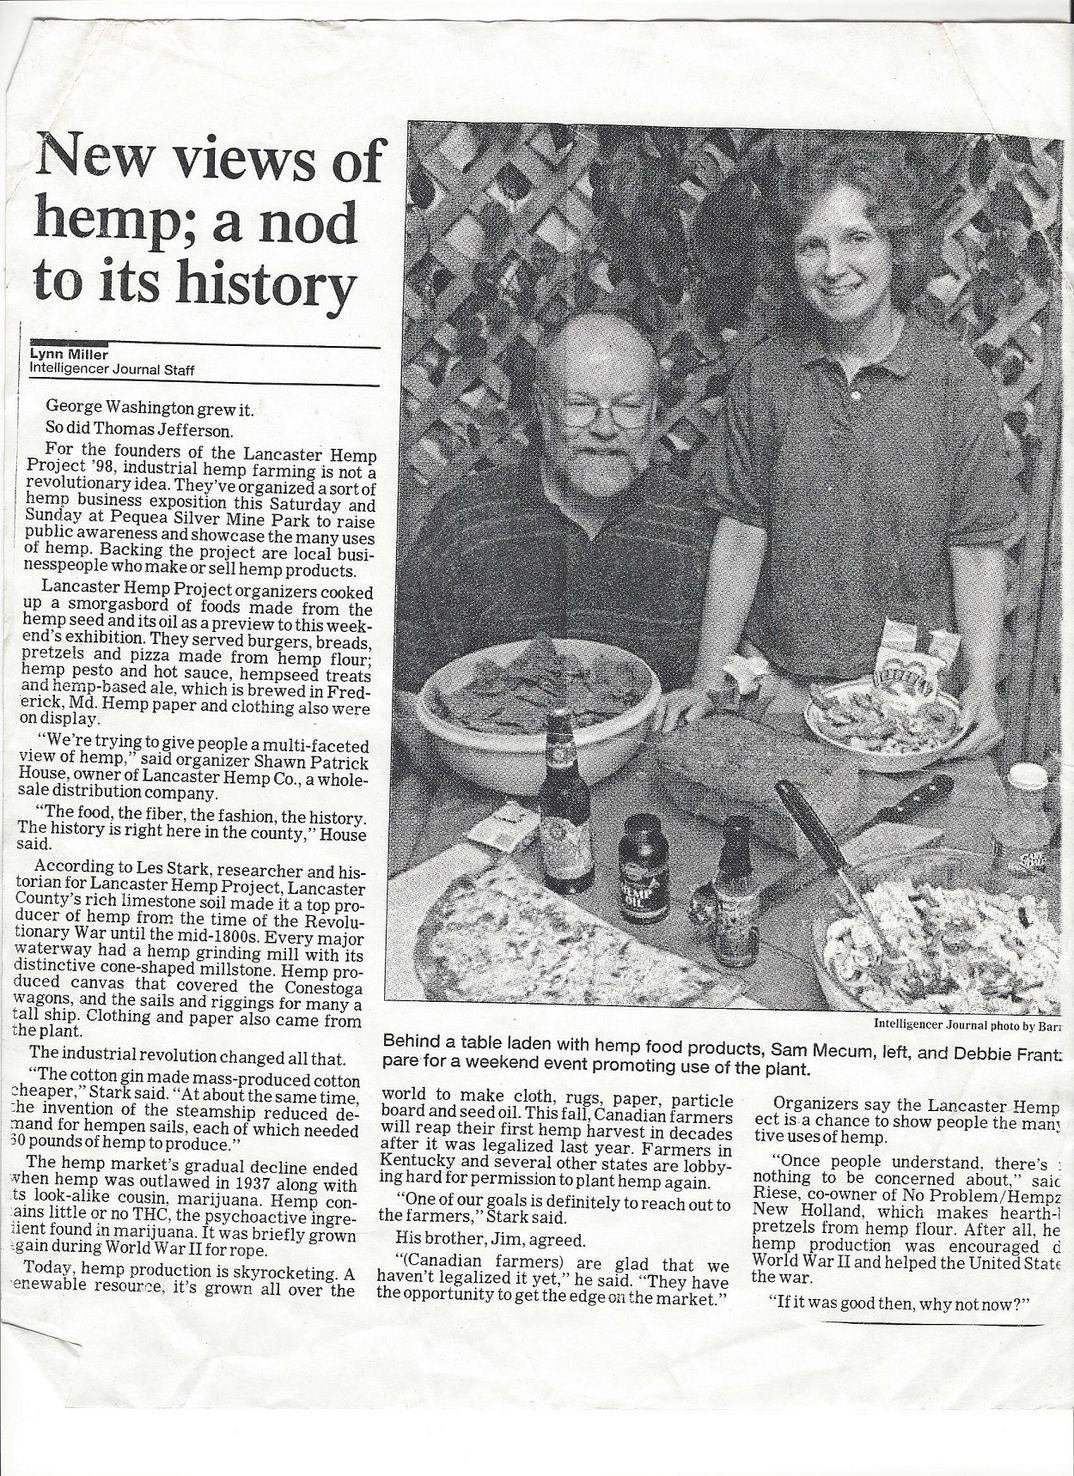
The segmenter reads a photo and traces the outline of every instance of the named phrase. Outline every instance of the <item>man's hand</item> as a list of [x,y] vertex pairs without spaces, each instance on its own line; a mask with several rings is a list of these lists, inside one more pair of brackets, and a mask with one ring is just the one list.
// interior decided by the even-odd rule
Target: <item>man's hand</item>
[[714,703],[710,692],[696,687],[688,687],[663,694],[654,710],[651,722],[651,731],[666,734],[672,732],[682,720],[691,724],[714,710]]
[[1004,729],[997,712],[997,695],[994,687],[985,685],[977,687],[971,685],[964,689],[960,698],[964,719],[967,725],[964,735],[957,744],[944,755],[945,759],[979,757],[991,751],[1003,741]]

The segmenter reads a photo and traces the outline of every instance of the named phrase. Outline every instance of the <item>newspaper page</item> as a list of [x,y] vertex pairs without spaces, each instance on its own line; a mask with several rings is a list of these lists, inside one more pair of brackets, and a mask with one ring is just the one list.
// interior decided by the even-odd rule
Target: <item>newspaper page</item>
[[1069,38],[1057,27],[42,22],[32,28],[8,98],[4,1032],[5,1318],[72,1408],[764,1409],[797,1406],[1044,1410],[1070,1402],[1070,1284],[1062,1244],[1069,1004],[1061,955],[1061,531],[1063,176],[1069,150]]

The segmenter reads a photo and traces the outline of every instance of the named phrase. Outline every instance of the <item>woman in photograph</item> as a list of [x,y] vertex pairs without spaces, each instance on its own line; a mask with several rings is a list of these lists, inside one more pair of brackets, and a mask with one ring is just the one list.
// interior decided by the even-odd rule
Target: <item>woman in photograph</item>
[[896,149],[850,141],[816,146],[786,169],[769,209],[765,244],[781,325],[738,365],[728,390],[720,443],[705,470],[707,500],[720,520],[713,544],[697,664],[692,687],[667,694],[657,722],[666,731],[707,712],[729,653],[763,654],[773,668],[762,691],[770,713],[803,711],[810,683],[851,679],[872,671],[886,617],[961,634],[962,705],[969,726],[952,756],[981,755],[1003,739],[996,694],[1005,584],[1003,542],[1018,516],[993,376],[954,334],[927,321],[913,306],[927,283],[927,253],[920,205]]

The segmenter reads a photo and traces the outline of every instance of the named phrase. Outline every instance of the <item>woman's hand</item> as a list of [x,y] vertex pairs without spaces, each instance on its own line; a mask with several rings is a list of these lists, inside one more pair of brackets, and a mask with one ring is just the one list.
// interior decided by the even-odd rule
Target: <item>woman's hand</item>
[[714,710],[714,701],[709,691],[696,687],[688,687],[663,694],[654,710],[650,726],[653,732],[666,734],[672,732],[682,720],[690,724]]
[[979,757],[991,751],[1003,741],[1004,729],[998,714],[996,688],[986,685],[970,686],[964,689],[960,699],[966,730],[958,743],[944,755],[945,759]]

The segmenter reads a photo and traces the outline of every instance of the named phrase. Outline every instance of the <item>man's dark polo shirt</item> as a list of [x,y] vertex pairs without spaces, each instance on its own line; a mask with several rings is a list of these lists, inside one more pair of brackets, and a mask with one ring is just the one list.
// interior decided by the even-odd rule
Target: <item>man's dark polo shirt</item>
[[889,357],[860,371],[851,384],[818,343],[768,339],[735,371],[726,404],[723,443],[701,473],[711,510],[768,531],[767,555],[746,633],[780,670],[800,680],[851,678],[872,670],[886,615],[928,629],[953,628],[950,547],[999,544],[1016,523],[1018,505],[1012,489],[995,384],[991,374],[955,336],[912,313]]
[[399,571],[397,585],[395,686],[414,691],[445,662],[489,645],[547,634],[600,641],[626,648],[650,664],[666,689],[688,684],[693,672],[713,526],[700,492],[654,466],[610,504],[610,516],[593,539],[555,507],[544,494],[537,459],[529,459],[519,470],[497,470],[468,479],[438,501]]

